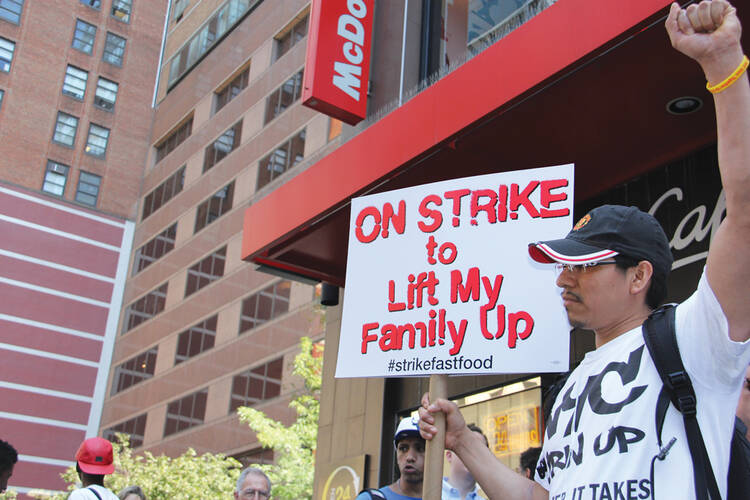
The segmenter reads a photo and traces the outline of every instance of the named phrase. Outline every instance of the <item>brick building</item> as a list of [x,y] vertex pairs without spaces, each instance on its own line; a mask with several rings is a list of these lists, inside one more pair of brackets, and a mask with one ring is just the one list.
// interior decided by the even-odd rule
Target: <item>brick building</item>
[[159,0],[146,3],[135,0],[80,1],[76,0],[3,0],[0,4],[0,270],[0,424],[3,439],[10,441],[21,454],[9,486],[23,494],[32,489],[62,489],[59,473],[72,463],[77,446],[86,436],[97,435],[130,255],[135,217],[150,137],[153,93],[168,1]]
[[301,0],[205,0],[173,2],[168,21],[151,134],[136,222],[132,257],[124,294],[122,317],[111,365],[110,383],[100,425],[105,438],[120,430],[128,433],[137,448],[175,456],[192,446],[198,453],[221,451],[247,462],[269,462],[273,454],[262,451],[248,426],[239,422],[235,409],[250,404],[288,423],[294,414],[287,405],[302,383],[290,376],[300,337],[322,338],[324,326],[322,313],[315,305],[313,280],[303,283],[260,272],[240,259],[244,208],[281,185],[310,159],[333,144],[331,120],[299,105],[307,23],[308,2]]
[[[319,310],[315,282],[344,287],[349,199],[355,196],[457,177],[571,162],[576,162],[576,215],[603,201],[635,204],[655,211],[671,237],[676,260],[671,299],[679,301],[696,282],[712,225],[722,216],[711,105],[701,102],[704,81],[694,65],[671,52],[661,27],[667,1],[643,0],[615,4],[578,0],[451,1],[379,0],[375,7],[367,119],[354,128],[300,106],[310,5],[306,0],[173,0],[158,13],[135,0],[29,2],[0,0],[0,178],[6,182],[1,223],[15,225],[21,247],[2,241],[1,293],[16,300],[0,304],[0,320],[14,324],[3,331],[0,352],[17,370],[10,376],[0,373],[0,387],[19,408],[2,407],[3,425],[27,426],[19,445],[23,460],[10,484],[25,492],[45,467],[50,478],[69,462],[71,444],[85,434],[127,432],[137,449],[177,455],[187,448],[232,454],[248,464],[273,460],[236,416],[237,405],[252,405],[285,422],[293,416],[286,405],[300,385],[289,373],[300,336],[327,340],[317,451],[316,492],[322,494],[331,471],[356,462],[359,486],[392,482],[394,461],[391,436],[398,418],[413,411],[426,387],[425,378],[334,379],[341,307]],[[450,378],[448,391],[469,417],[487,430],[497,456],[513,467],[522,448],[539,440],[541,394],[550,381],[543,373]],[[73,374],[54,381],[22,370],[40,358],[52,360],[47,374],[68,365],[89,373],[88,385],[53,385],[82,378]],[[96,325],[83,325],[63,300],[107,310]],[[73,432],[54,455],[33,439],[62,429]],[[39,238],[40,232],[106,250],[104,258]],[[51,313],[21,308],[29,292],[58,301]],[[49,268],[107,284],[104,290],[51,276]],[[590,336],[573,334],[572,363],[594,346]],[[57,399],[65,400],[65,415],[41,414]],[[96,343],[71,352],[70,337]],[[65,334],[66,342],[49,343],[47,330]],[[40,269],[19,278],[20,262]],[[495,423],[513,420],[517,425],[500,429]],[[150,55],[141,64],[137,46]],[[65,59],[53,49],[67,46]]]

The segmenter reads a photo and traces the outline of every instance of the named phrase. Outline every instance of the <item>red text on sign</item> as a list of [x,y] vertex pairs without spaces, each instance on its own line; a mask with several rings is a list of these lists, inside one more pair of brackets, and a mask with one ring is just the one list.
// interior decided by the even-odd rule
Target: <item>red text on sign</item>
[[[381,216],[381,211],[376,207],[372,206],[366,207],[358,213],[355,223],[355,235],[360,242],[365,243],[369,243],[375,240],[379,235],[387,239],[389,235],[389,230],[391,226],[399,234],[404,234],[406,222],[406,205],[404,199],[398,202],[398,212],[394,211],[392,203],[387,202],[384,204]],[[364,227],[372,218],[372,227],[366,235]]]
[[[449,352],[451,356],[459,353],[464,340],[468,324],[467,319],[462,319],[458,322],[446,319],[446,309],[429,311],[429,320],[425,322],[421,321],[397,325],[392,323],[381,325],[377,322],[363,324],[362,331],[361,353],[366,354],[370,343],[376,342],[379,349],[383,352],[395,350],[401,350],[406,347],[410,349],[415,349],[419,337],[419,345],[423,348],[428,346],[443,345],[447,342],[452,342]],[[448,339],[445,334],[447,330],[449,337]]]
[[427,300],[430,305],[434,306],[438,304],[438,300],[435,296],[436,288],[439,283],[434,271],[422,272],[417,275],[411,274],[408,277],[407,294],[406,292],[407,302],[396,302],[396,285],[395,280],[389,280],[388,285],[388,312],[396,312],[408,309],[421,308],[423,305],[424,293],[427,292]]

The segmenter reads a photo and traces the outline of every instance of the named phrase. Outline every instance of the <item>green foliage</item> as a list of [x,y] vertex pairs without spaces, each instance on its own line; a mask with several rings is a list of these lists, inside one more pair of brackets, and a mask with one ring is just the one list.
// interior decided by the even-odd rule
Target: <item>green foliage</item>
[[238,408],[240,420],[247,423],[256,433],[259,441],[264,447],[273,449],[276,464],[260,466],[269,476],[273,484],[273,497],[282,500],[312,499],[314,468],[314,459],[320,406],[318,401],[322,380],[322,353],[316,352],[311,340],[306,337],[301,339],[301,352],[296,356],[294,364],[294,374],[302,378],[305,386],[305,391],[290,402],[290,406],[297,414],[297,420],[287,427],[265,415],[262,411],[247,407]]
[[9,489],[4,492],[0,494],[0,500],[14,500],[18,497],[17,496],[16,492]]
[[[118,442],[113,444],[115,456],[115,472],[105,477],[105,486],[116,493],[126,486],[137,485],[141,487],[149,500],[190,500],[200,498],[231,498],[240,470],[241,464],[232,458],[219,454],[206,453],[199,456],[193,449],[189,449],[179,457],[155,456],[149,452],[135,456],[129,446],[127,434],[118,434]],[[61,475],[68,485],[69,491],[80,487],[74,465]],[[40,499],[64,500],[69,493],[50,495],[40,491],[29,493],[32,497]]]

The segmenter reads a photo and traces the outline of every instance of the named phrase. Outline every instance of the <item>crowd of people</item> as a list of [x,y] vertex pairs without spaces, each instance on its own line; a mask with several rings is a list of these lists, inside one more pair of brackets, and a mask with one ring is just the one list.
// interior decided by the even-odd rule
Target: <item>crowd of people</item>
[[[67,500],[148,500],[141,487],[134,485],[123,488],[116,494],[104,486],[105,476],[113,473],[115,469],[113,447],[108,440],[98,437],[92,437],[83,441],[75,454],[76,469],[79,478],[80,486],[69,493]],[[233,495],[235,500],[268,500],[271,495],[272,484],[270,479],[260,468],[250,466],[242,470],[237,481]],[[18,454],[15,448],[8,442],[0,440],[0,493],[5,491],[18,459]]]
[[[673,48],[700,64],[715,102],[719,164],[726,202],[726,216],[712,240],[703,274],[693,295],[674,308],[674,332],[680,356],[695,393],[692,408],[679,401],[684,413],[690,411],[702,433],[710,478],[700,472],[682,417],[674,407],[665,408],[663,426],[655,430],[654,415],[664,383],[649,349],[645,346],[642,326],[666,298],[666,281],[673,262],[668,238],[654,217],[633,207],[607,205],[596,208],[581,219],[565,238],[529,244],[530,258],[558,267],[557,282],[570,325],[594,331],[596,346],[568,376],[551,406],[542,447],[523,454],[521,475],[497,461],[480,429],[466,424],[457,405],[447,400],[423,398],[418,417],[402,419],[393,438],[399,478],[380,489],[363,491],[356,499],[416,500],[422,497],[425,441],[436,437],[435,413],[444,412],[446,457],[449,471],[443,482],[443,500],[478,498],[477,482],[492,499],[633,498],[731,498],[736,494],[725,478],[739,465],[730,462],[730,448],[735,447],[750,457],[750,299],[750,88],[746,71],[750,62],[740,46],[741,27],[734,8],[726,0],[705,0],[683,8],[673,3],[665,25]],[[111,443],[100,437],[84,440],[75,457],[82,487],[70,493],[70,500],[145,500],[143,493],[136,485],[115,494],[104,487],[104,476],[114,471]],[[235,500],[269,499],[272,483],[260,469],[249,468],[242,471],[234,493]],[[18,457],[12,446],[0,440],[0,488],[4,491]],[[749,461],[738,474],[750,475]],[[740,498],[750,497],[750,489],[739,492]]]

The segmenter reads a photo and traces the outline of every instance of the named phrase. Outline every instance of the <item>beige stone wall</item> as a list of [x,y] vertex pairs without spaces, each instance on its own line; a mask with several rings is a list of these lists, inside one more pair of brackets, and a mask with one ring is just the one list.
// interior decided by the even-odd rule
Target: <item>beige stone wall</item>
[[376,487],[379,483],[379,473],[383,401],[385,380],[376,378],[342,379],[334,379],[340,332],[342,305],[334,307],[328,307],[326,315],[326,344],[323,371],[323,381],[317,446],[314,494],[313,498],[319,498],[324,478],[320,472],[332,463],[363,454],[369,455],[367,476],[369,484],[362,487]]

